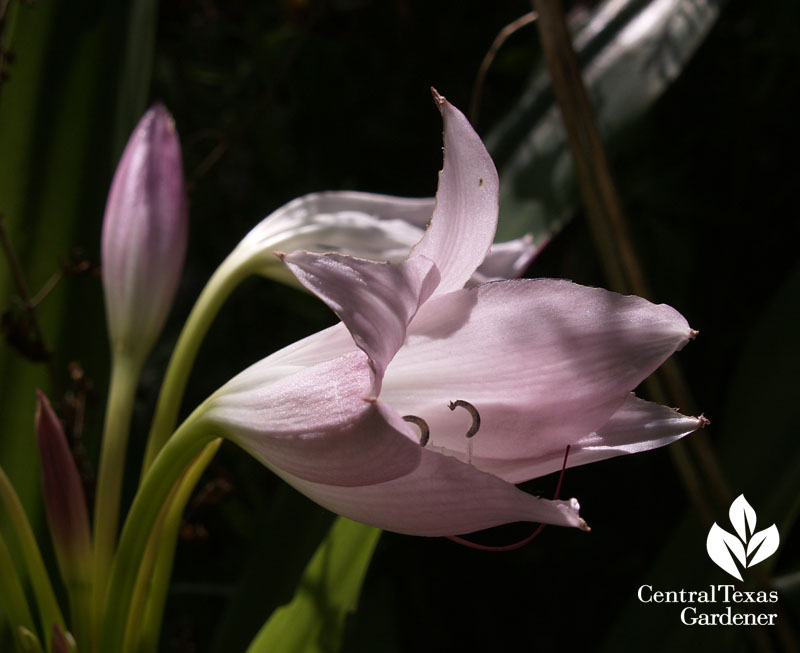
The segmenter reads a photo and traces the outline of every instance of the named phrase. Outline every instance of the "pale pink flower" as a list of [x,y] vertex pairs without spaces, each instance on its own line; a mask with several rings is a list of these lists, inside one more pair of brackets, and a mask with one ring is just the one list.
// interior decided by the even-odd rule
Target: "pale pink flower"
[[[463,289],[492,246],[497,221],[498,181],[494,164],[465,117],[442,97],[435,95],[444,120],[445,159],[431,225],[408,259],[398,264],[373,262],[340,254],[317,254],[299,251],[281,257],[298,280],[334,310],[343,322],[277,352],[232,379],[200,408],[197,417],[210,423],[311,499],[346,517],[397,532],[431,536],[460,534],[514,521],[529,521],[585,528],[577,500],[549,501],[522,492],[513,484],[559,470],[568,444],[570,466],[663,446],[700,427],[702,421],[636,398],[630,392],[694,334],[683,317],[671,307],[553,279],[499,281]],[[419,429],[404,416],[430,431],[425,443]]]
[[144,359],[161,330],[171,307],[181,274],[187,243],[188,218],[180,146],[172,118],[162,105],[156,103],[142,118],[129,139],[114,176],[105,209],[102,237],[102,275],[110,340],[115,352],[132,353],[135,358]]

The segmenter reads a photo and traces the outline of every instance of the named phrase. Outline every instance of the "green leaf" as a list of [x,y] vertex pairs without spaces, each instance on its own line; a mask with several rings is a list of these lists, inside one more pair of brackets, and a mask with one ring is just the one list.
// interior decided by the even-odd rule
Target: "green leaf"
[[[610,144],[675,81],[716,20],[721,2],[714,0],[606,0],[596,8],[589,19],[575,34],[574,44],[579,56],[602,136]],[[486,138],[486,144],[499,170],[501,182],[498,240],[508,240],[530,231],[538,241],[558,232],[574,212],[578,197],[571,158],[561,120],[554,101],[547,71],[540,65],[519,102]]]
[[274,612],[248,648],[248,653],[279,651],[283,653],[329,653],[340,649],[347,615],[355,610],[363,581],[380,534],[380,530],[338,517],[329,534],[317,550],[305,571],[292,601]]
[[[245,650],[255,633],[263,626],[265,617],[292,599],[307,564],[332,527],[335,517],[332,513],[320,508],[289,486],[280,483],[268,494],[261,485],[251,488],[250,493],[262,493],[261,506],[252,507],[260,502],[254,496],[249,504],[237,508],[248,512],[255,529],[245,539],[253,544],[241,564],[242,572],[228,603],[217,624],[209,651],[213,653],[226,653]],[[235,507],[229,501],[228,510],[232,512]],[[274,560],[280,560],[280,565],[275,565]]]
[[[32,295],[59,270],[60,262],[73,247],[82,246],[96,259],[104,201],[120,145],[114,135],[141,113],[149,83],[155,12],[152,0],[131,3],[79,0],[36,3],[12,0],[7,10],[17,12],[10,41],[2,44],[14,53],[0,101],[0,210]],[[36,309],[48,347],[54,350],[54,376],[48,374],[44,365],[30,362],[15,349],[0,340],[0,413],[3,423],[3,436],[0,440],[0,463],[8,472],[32,523],[38,523],[41,511],[37,456],[33,427],[36,388],[42,388],[56,402],[68,384],[67,362],[77,359],[100,387],[107,367],[102,310],[96,299],[88,311],[85,297],[76,305],[80,282],[62,281]],[[0,253],[0,311],[10,306],[18,293],[4,256]],[[93,288],[99,298],[99,284]],[[141,54],[149,48],[149,58]]]
[[[121,147],[117,132],[128,132],[143,109],[151,71],[155,9],[152,0],[101,5],[85,0],[74,2],[47,2],[33,7],[24,2],[19,6],[12,46],[15,55],[8,81],[3,85],[0,112],[0,208],[32,294],[58,270],[60,259],[78,243],[96,252],[103,206],[115,160]],[[35,387],[43,387],[51,396],[54,389],[42,365],[34,365],[4,343],[0,347],[0,378],[5,380],[0,405],[6,436],[0,442],[0,462],[5,466],[26,506],[36,506],[38,465],[32,433]],[[96,335],[104,329],[101,312],[96,314],[97,322],[87,327],[87,315],[70,314],[67,309],[70,298],[63,282],[37,309],[48,346],[56,350],[56,376],[62,384],[67,380],[66,362],[74,359],[75,351],[61,351],[61,342],[74,348],[77,341],[101,353],[106,343]],[[7,307],[16,291],[4,259],[0,265],[0,309]]]

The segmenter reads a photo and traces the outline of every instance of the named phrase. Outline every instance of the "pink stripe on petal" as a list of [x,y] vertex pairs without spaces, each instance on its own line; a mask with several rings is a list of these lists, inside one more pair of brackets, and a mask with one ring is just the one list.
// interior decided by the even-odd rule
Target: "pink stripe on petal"
[[435,206],[431,223],[423,238],[412,250],[411,257],[423,255],[435,262],[441,274],[441,282],[435,294],[443,294],[462,288],[485,259],[495,236],[498,213],[499,182],[495,167],[480,138],[462,113],[434,91],[434,97],[444,120],[444,165],[440,174]]
[[209,399],[202,417],[264,464],[306,480],[334,485],[351,486],[383,482],[407,474],[419,464],[420,450],[414,430],[396,414],[377,404],[363,399],[369,387],[369,368],[363,352],[354,351],[349,354],[303,370],[266,385],[259,371],[245,370]]
[[372,397],[378,396],[385,368],[405,341],[407,327],[421,304],[429,298],[439,281],[439,275],[435,265],[427,258],[420,256],[397,265],[370,261],[337,254],[321,254],[299,251],[282,257],[284,261],[301,283],[324,301],[344,322],[358,347],[368,355],[373,374]]

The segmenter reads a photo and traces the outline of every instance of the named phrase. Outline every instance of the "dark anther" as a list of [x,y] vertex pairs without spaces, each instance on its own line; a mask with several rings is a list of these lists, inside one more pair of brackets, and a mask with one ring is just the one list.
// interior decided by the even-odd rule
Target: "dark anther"
[[405,421],[415,424],[420,431],[420,446],[425,447],[429,440],[430,430],[426,422],[422,418],[412,415],[402,416]]
[[470,413],[472,420],[472,424],[466,434],[467,439],[472,437],[479,431],[481,424],[481,420],[480,415],[476,408],[471,404],[463,400],[456,400],[458,401],[448,403],[451,411],[458,407],[463,407]]

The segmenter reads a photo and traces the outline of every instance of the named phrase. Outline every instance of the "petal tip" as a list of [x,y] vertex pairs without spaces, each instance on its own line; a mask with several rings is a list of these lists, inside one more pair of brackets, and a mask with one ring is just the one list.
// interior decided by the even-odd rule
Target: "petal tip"
[[705,427],[710,425],[711,421],[702,414],[701,415],[697,417],[697,419],[700,423],[699,429],[700,428],[705,428]]
[[689,328],[689,334],[688,338],[689,340],[693,340],[698,336],[700,332],[697,330]]
[[447,101],[445,97],[440,94],[432,85],[431,87],[431,91],[433,98],[440,110]]

